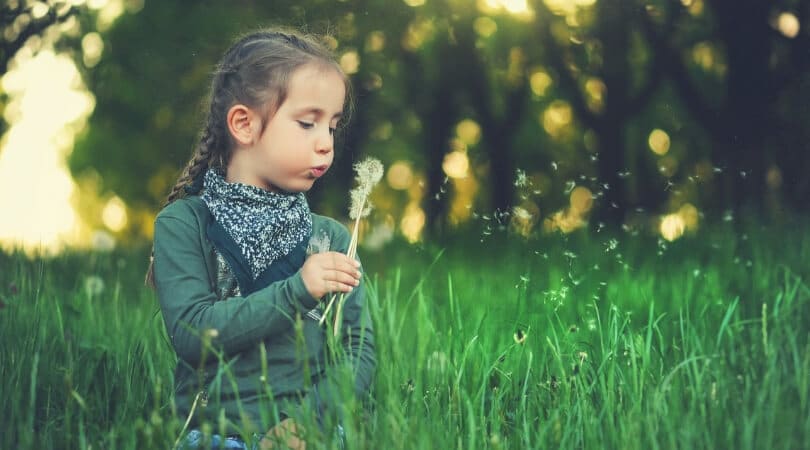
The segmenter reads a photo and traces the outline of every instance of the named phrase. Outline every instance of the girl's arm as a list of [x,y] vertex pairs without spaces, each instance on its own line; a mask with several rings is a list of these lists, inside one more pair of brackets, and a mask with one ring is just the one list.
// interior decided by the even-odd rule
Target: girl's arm
[[209,278],[202,247],[199,227],[183,218],[162,213],[155,222],[154,241],[154,260],[156,288],[167,329],[177,355],[191,365],[198,365],[203,353],[201,337],[207,332],[212,346],[227,355],[237,353],[273,335],[284,332],[291,328],[297,311],[302,314],[317,306],[318,301],[309,294],[302,280],[300,272],[284,280],[276,282],[245,297],[235,297],[219,301]]

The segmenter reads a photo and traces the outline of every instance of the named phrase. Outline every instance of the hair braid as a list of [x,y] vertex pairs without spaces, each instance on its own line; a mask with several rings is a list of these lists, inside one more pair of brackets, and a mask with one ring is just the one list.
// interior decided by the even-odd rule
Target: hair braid
[[[212,166],[218,166],[222,164],[222,161],[212,161],[212,149],[217,145],[216,133],[212,131],[211,121],[209,117],[209,122],[201,134],[199,145],[194,154],[185,167],[181,175],[173,187],[167,198],[164,206],[170,204],[176,200],[184,197],[188,194],[196,194],[202,189],[205,170]],[[151,288],[155,288],[154,277],[154,246],[150,256],[150,261],[145,280],[145,284]]]

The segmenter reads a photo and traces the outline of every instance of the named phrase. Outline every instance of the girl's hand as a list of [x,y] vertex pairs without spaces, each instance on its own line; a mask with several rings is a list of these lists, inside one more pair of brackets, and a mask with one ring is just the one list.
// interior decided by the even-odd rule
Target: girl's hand
[[296,424],[292,419],[287,418],[268,431],[260,443],[260,450],[270,450],[276,448],[280,448],[296,450],[306,450],[306,443],[300,437],[300,433]]
[[305,286],[313,298],[320,299],[328,293],[342,292],[347,293],[360,284],[361,272],[359,271],[360,263],[339,252],[325,252],[311,255],[305,262],[301,270],[301,275]]

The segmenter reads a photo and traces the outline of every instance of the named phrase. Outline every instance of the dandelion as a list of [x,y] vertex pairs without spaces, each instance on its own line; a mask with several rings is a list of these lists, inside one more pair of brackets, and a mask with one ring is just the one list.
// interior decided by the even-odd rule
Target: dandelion
[[105,287],[104,282],[100,277],[93,275],[87,277],[84,281],[84,289],[88,297],[94,297],[102,293]]
[[[355,258],[359,236],[359,229],[360,219],[369,216],[372,206],[368,199],[371,192],[383,177],[384,168],[381,162],[374,158],[368,158],[354,165],[354,169],[356,174],[357,187],[350,192],[350,196],[351,202],[349,214],[351,219],[355,221],[352,232],[351,240],[347,254],[350,258]],[[333,329],[335,337],[338,335],[339,325],[341,318],[342,307],[345,299],[345,294],[341,294],[335,314],[335,321]],[[337,297],[333,295],[322,316],[320,323],[324,321],[326,316],[330,310]]]

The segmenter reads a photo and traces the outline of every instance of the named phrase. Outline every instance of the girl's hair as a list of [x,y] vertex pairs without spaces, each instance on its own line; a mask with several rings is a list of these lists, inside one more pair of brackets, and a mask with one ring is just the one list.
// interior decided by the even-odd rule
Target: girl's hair
[[[237,40],[224,54],[214,73],[210,93],[210,106],[194,152],[168,196],[164,206],[186,196],[199,193],[203,186],[203,178],[207,168],[215,168],[224,172],[230,160],[234,145],[226,121],[227,112],[234,104],[243,104],[260,112],[263,120],[262,133],[268,121],[284,101],[288,93],[288,84],[294,72],[303,66],[314,64],[326,70],[334,70],[343,77],[346,89],[347,100],[343,123],[347,122],[352,106],[350,81],[335,59],[325,40],[317,36],[280,29],[265,29],[250,33]],[[154,289],[154,253],[152,254],[144,283]]]

